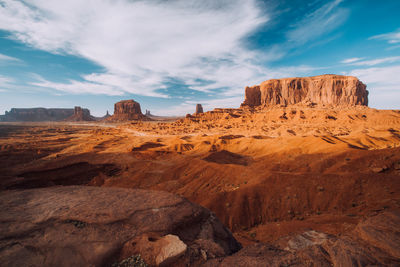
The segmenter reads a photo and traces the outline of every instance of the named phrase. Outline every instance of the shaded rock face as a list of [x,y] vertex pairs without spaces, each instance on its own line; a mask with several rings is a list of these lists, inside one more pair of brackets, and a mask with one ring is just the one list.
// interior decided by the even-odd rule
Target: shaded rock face
[[0,117],[1,121],[8,121],[12,122],[25,121],[61,121],[66,119],[74,114],[74,109],[50,108],[52,109],[40,108],[12,108],[9,112],[7,111]]
[[141,110],[140,105],[139,103],[133,100],[122,100],[124,101],[117,102],[114,106],[114,113],[115,115],[134,114],[142,114]]
[[203,113],[203,108],[201,104],[198,104],[197,103],[196,108],[195,114],[198,114]]
[[201,250],[214,256],[216,250],[226,256],[240,249],[240,245],[226,228],[217,220],[212,212],[185,199],[166,192],[80,186],[65,186],[15,191],[3,191],[0,195],[0,246],[0,261],[3,266],[110,266],[113,262],[118,262],[132,252],[142,251],[147,260],[154,260],[155,263],[180,262],[184,265],[204,261]]
[[116,121],[122,121],[137,120],[147,118],[141,113],[141,108],[139,103],[133,100],[124,100],[119,102],[115,103],[114,108],[114,112],[113,116],[110,117],[109,120]]
[[218,260],[211,260],[204,264],[204,266],[400,266],[400,230],[398,226],[400,225],[400,212],[387,212],[373,217],[359,223],[353,231],[338,237],[330,236],[326,234],[313,231],[309,231],[285,240],[278,240],[276,244],[258,244],[246,247],[235,254]]
[[75,106],[74,109],[74,114],[70,117],[65,120],[70,121],[93,121],[96,119],[90,115],[90,111],[87,109],[83,109],[79,106]]
[[355,77],[350,76],[332,75],[322,75],[311,77],[275,79],[268,80],[256,86],[250,87],[246,87],[245,94],[245,100],[241,105],[250,107],[263,106],[288,105],[300,103],[307,104],[313,104],[333,106],[343,106],[368,105],[368,92],[365,85]]

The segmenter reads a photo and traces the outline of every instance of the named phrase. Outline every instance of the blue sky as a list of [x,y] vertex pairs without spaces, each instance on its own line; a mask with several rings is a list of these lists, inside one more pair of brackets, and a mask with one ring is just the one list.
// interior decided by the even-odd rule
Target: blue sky
[[0,0],[0,114],[13,107],[72,107],[76,105],[89,108],[94,115],[101,116],[108,110],[112,113],[114,103],[120,100],[133,98],[141,103],[142,110],[149,109],[156,115],[181,115],[194,112],[196,103],[202,103],[206,111],[218,107],[238,107],[243,100],[245,86],[255,85],[267,79],[297,76],[308,76],[331,73],[356,76],[367,85],[370,95],[370,107],[384,109],[400,109],[400,0],[377,1],[373,0],[288,0],[284,1],[272,0],[201,0],[136,0],[68,0],[26,0],[22,1]]

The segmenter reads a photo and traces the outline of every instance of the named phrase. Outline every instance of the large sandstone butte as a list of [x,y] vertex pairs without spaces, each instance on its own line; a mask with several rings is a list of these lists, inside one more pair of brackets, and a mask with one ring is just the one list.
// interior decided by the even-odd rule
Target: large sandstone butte
[[146,117],[142,114],[140,104],[137,102],[131,99],[132,100],[123,100],[116,103],[115,102],[114,108],[114,112],[113,116],[110,117],[106,120],[115,121],[125,121],[136,120],[145,119]]
[[0,261],[2,266],[110,266],[114,262],[118,262],[129,256],[140,254],[150,264],[168,263],[176,266],[176,261],[180,261],[185,266],[204,260],[203,253],[209,258],[229,255],[239,250],[240,245],[212,212],[181,197],[166,192],[77,186],[66,186],[37,189],[1,192],[0,197]]
[[355,77],[329,74],[311,77],[273,79],[265,81],[258,85],[250,87],[246,87],[245,94],[245,100],[241,105],[251,107],[262,106],[264,107],[280,105],[288,105],[300,103],[307,104],[313,104],[331,106],[343,106],[368,105],[368,92],[365,85]]

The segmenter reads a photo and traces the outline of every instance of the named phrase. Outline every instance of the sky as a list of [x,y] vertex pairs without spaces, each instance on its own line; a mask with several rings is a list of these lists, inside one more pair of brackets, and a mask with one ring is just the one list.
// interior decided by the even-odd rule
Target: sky
[[206,111],[219,107],[238,107],[243,100],[245,87],[255,85],[272,78],[296,77],[330,74],[353,75],[366,84],[369,91],[369,107],[383,109],[400,109],[400,5],[399,0],[309,0],[120,0],[0,0],[0,115],[12,108],[34,107],[65,108],[80,106],[90,109],[94,116],[103,116],[107,110],[112,114],[114,103],[128,98],[140,102],[143,113],[147,109],[156,115],[181,115],[194,112],[196,103],[201,103]]

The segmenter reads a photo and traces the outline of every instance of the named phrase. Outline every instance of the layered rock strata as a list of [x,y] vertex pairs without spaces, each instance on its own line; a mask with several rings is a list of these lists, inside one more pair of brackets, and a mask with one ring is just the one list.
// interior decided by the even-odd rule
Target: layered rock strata
[[245,100],[241,105],[251,107],[264,106],[289,105],[301,103],[311,105],[338,106],[345,106],[368,105],[368,92],[365,85],[355,77],[351,76],[332,75],[330,74],[311,77],[274,79],[265,81],[258,85],[250,87],[246,87],[245,92]]

